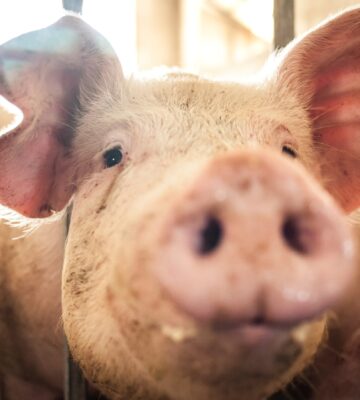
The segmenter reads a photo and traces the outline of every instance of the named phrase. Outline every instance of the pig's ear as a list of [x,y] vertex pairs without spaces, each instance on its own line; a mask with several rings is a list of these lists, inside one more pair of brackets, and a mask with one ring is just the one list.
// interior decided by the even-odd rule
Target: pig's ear
[[74,189],[71,178],[73,172],[68,162],[76,121],[76,115],[79,110],[79,96],[85,93],[87,100],[91,100],[91,94],[95,97],[101,78],[110,74],[122,74],[120,65],[109,43],[98,33],[77,17],[66,16],[47,28],[25,34],[6,43],[0,47],[0,94],[16,105],[23,112],[24,120],[18,128],[0,136],[0,203],[29,217],[45,217],[53,211],[61,210],[68,202]]
[[280,56],[281,60],[278,72],[278,78],[282,86],[297,97],[307,109],[311,119],[313,139],[321,166],[324,183],[327,188],[347,211],[352,211],[360,206],[360,8],[349,10],[330,20],[289,45]]

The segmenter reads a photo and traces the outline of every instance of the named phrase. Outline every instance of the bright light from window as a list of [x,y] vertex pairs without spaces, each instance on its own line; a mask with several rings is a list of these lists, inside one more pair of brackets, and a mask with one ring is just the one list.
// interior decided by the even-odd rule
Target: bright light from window
[[235,12],[235,17],[246,26],[257,36],[267,42],[271,43],[273,39],[273,19],[272,15],[273,9],[273,2],[268,0],[249,0],[241,2]]
[[272,16],[273,8],[273,1],[269,0],[213,0],[217,5],[229,12],[241,23],[247,27],[257,36],[266,42],[271,43],[273,36],[273,20]]
[[14,37],[26,32],[44,27],[52,23],[63,15],[61,0],[33,0],[29,1],[19,0],[13,0],[9,1],[2,1],[0,7],[0,44]]
[[[126,74],[136,69],[136,9],[135,0],[122,1],[120,0],[84,0],[83,18],[93,26],[109,40],[117,53],[121,61],[123,69]],[[61,0],[10,0],[0,6],[0,44],[14,37],[26,32],[44,27],[52,23],[64,14]]]
[[105,36],[111,43],[118,55],[125,73],[128,74],[136,70],[137,59],[136,54],[136,0],[130,0],[125,1],[119,0],[84,0],[84,6],[83,13],[84,19]]

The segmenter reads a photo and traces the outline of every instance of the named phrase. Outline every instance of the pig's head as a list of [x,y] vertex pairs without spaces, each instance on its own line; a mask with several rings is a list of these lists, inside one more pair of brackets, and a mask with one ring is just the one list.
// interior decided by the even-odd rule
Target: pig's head
[[25,119],[20,128],[0,138],[0,202],[29,217],[45,217],[64,208],[73,197],[73,211],[63,276],[63,315],[65,330],[73,353],[90,380],[111,397],[129,399],[151,398],[192,399],[260,399],[287,383],[311,361],[325,330],[325,313],[342,296],[352,277],[352,244],[345,218],[336,201],[348,212],[360,206],[360,119],[358,109],[360,80],[360,9],[343,13],[289,46],[278,58],[268,79],[255,87],[209,81],[190,75],[172,73],[150,80],[125,80],[116,57],[105,40],[78,18],[66,17],[51,27],[16,38],[1,48],[1,87],[5,95],[24,111]]

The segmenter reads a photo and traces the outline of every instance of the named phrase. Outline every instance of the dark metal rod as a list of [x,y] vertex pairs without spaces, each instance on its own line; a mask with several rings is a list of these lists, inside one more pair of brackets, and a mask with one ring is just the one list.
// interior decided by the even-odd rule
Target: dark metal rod
[[78,365],[73,360],[66,341],[65,346],[65,375],[64,400],[86,400],[86,384],[81,371]]
[[[87,395],[86,392],[86,382],[81,370],[73,359],[71,354],[66,339],[65,342],[64,349],[65,357],[64,361],[65,365],[64,390],[64,400],[86,400]],[[83,4],[83,0],[62,0],[62,5],[65,10],[77,13],[82,15]],[[72,207],[70,206],[67,210],[65,226],[67,237],[69,229],[71,217]]]
[[82,13],[83,4],[83,0],[62,0],[63,8],[66,10],[74,12],[80,14]]
[[294,38],[294,0],[274,0],[274,7],[273,11],[274,23],[274,49],[278,49],[284,47],[288,43]]
[[[71,354],[66,339],[65,342],[64,349],[65,357],[64,361],[65,365],[64,390],[64,400],[86,400],[87,395],[86,390],[86,382],[81,370],[73,359]],[[67,207],[65,224],[66,240],[67,238],[70,226],[72,209],[72,205]]]

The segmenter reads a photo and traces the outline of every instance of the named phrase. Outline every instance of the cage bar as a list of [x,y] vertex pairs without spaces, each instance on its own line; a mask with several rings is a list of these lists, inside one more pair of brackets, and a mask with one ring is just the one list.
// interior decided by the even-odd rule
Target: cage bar
[[74,12],[80,14],[82,13],[83,4],[83,0],[62,0],[63,7],[65,10]]
[[[77,364],[73,359],[69,348],[66,339],[65,340],[64,349],[65,361],[64,392],[64,400],[86,400],[87,396],[86,389],[86,382],[81,370]],[[66,214],[66,218],[65,225],[66,237],[68,234],[70,225],[72,210],[72,206],[70,205],[67,210]]]
[[274,49],[278,49],[284,47],[288,43],[294,38],[294,0],[274,0],[274,7],[273,11],[274,23],[274,44],[273,42]]
[[65,387],[64,400],[86,400],[86,385],[85,380],[79,367],[74,361],[69,350],[67,343],[65,343]]

